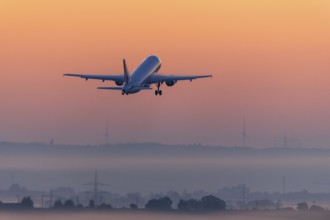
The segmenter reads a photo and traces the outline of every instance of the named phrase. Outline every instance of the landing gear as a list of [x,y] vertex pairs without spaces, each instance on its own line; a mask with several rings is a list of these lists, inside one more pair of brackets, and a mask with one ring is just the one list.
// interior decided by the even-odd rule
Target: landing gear
[[160,90],[160,87],[161,83],[157,83],[156,86],[157,84],[157,90],[155,90],[155,94],[156,96],[159,95],[161,96],[162,94],[162,90]]
[[156,96],[159,95],[161,96],[162,94],[162,90],[155,90],[155,94]]

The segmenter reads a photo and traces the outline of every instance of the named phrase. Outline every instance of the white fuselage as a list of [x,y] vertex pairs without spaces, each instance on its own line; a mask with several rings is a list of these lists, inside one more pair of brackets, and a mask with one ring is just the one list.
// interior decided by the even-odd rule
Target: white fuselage
[[141,62],[141,63],[132,73],[128,82],[123,85],[123,90],[126,94],[135,93],[139,92],[140,91],[142,87],[148,86],[147,82],[149,77],[154,74],[159,70],[161,66],[161,62],[159,58],[154,55],[150,55],[152,56],[149,56]]
[[121,91],[121,95],[126,95],[136,93],[143,90],[152,90],[151,85],[156,85],[155,94],[161,96],[163,91],[159,87],[164,83],[170,87],[174,85],[179,81],[183,81],[187,80],[191,81],[196,79],[212,77],[212,74],[206,75],[188,75],[184,76],[180,75],[176,75],[158,74],[158,72],[161,67],[161,62],[159,58],[154,55],[150,55],[142,61],[134,71],[130,74],[127,68],[125,59],[123,59],[123,75],[115,74],[111,75],[103,74],[96,75],[88,74],[79,74],[67,73],[63,76],[79,77],[85,79],[85,80],[92,79],[104,81],[113,81],[118,86],[114,87],[98,87],[98,89],[108,90],[112,90]]

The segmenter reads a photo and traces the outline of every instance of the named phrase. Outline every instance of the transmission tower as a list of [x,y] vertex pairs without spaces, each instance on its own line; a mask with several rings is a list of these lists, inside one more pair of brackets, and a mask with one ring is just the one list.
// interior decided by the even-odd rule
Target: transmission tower
[[93,199],[95,204],[98,205],[101,203],[101,193],[104,193],[99,190],[100,188],[100,186],[107,186],[107,184],[102,183],[98,181],[98,174],[96,170],[94,173],[94,175],[93,182],[87,183],[86,185],[92,186],[93,190],[92,188]]

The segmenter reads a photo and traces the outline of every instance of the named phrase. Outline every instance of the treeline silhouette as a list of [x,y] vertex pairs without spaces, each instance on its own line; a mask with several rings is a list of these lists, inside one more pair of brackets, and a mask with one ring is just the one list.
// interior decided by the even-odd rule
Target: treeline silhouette
[[[181,199],[178,204],[176,208],[172,207],[173,201],[167,196],[155,199],[151,199],[146,203],[145,208],[140,210],[161,211],[174,211],[191,212],[218,211],[222,211],[226,210],[226,202],[212,195],[202,197],[200,200],[193,199],[185,200]],[[56,210],[81,210],[85,209],[106,210],[116,209],[110,205],[112,204],[103,203],[97,206],[94,201],[90,200],[87,206],[83,206],[82,204],[75,204],[72,199],[68,199],[64,201],[57,200],[47,209]],[[11,210],[26,210],[35,209],[33,201],[30,197],[25,197],[18,203],[6,203],[0,202],[0,209]],[[130,209],[137,210],[138,208],[137,204],[130,204]]]
[[[70,211],[85,210],[129,210],[139,210],[154,211],[169,212],[173,211],[184,212],[191,212],[195,213],[202,212],[210,212],[225,211],[227,207],[225,201],[215,196],[211,195],[203,196],[200,200],[194,199],[187,199],[189,200],[180,199],[178,203],[177,202],[177,207],[172,207],[173,203],[171,199],[167,196],[162,197],[148,200],[144,207],[145,208],[139,208],[138,205],[133,203],[129,205],[129,208],[124,207],[122,208],[114,208],[109,204],[105,203],[97,204],[92,200],[85,206],[79,203],[75,204],[75,203],[72,199],[60,200],[56,200],[50,207],[46,208],[35,208],[33,200],[29,197],[24,197],[20,202],[16,203],[5,203],[0,201],[0,210],[10,210],[14,211],[21,210],[42,210],[65,211],[72,210]],[[307,202],[300,202],[296,204],[296,209],[291,207],[277,208],[277,210],[292,211],[296,210],[299,211],[325,211],[325,209],[320,206],[315,205],[315,201],[312,206],[308,206]],[[245,209],[248,210],[259,210],[257,209]],[[262,210],[268,210],[266,209],[259,209]],[[270,210],[275,210],[273,209],[267,209]]]
[[[213,211],[222,211],[226,209],[226,202],[214,196],[210,195],[201,198],[201,200],[192,199],[186,200],[181,199],[178,204],[177,206],[177,210],[187,212]],[[172,202],[170,198],[168,197],[161,197],[163,198],[149,200],[145,206],[146,209],[149,210],[164,211],[173,209],[172,208]]]

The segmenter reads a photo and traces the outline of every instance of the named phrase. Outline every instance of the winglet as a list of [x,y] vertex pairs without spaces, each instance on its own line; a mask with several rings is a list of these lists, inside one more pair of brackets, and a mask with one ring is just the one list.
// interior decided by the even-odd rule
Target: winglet
[[130,75],[128,70],[127,67],[125,59],[123,59],[123,63],[124,73],[124,80],[125,84],[127,84],[130,78]]

